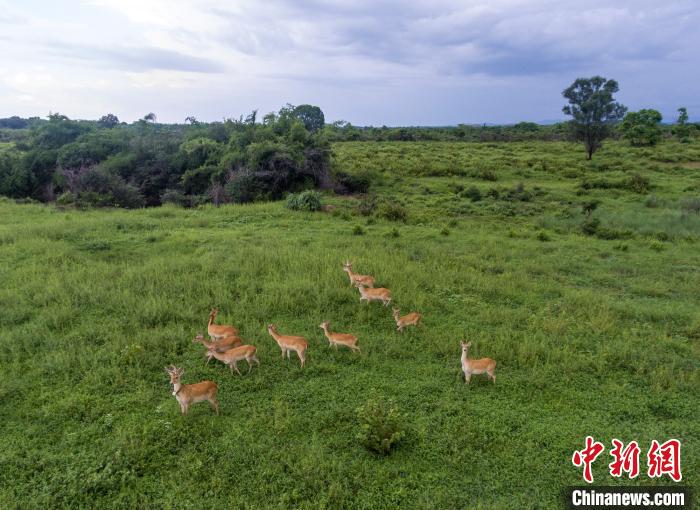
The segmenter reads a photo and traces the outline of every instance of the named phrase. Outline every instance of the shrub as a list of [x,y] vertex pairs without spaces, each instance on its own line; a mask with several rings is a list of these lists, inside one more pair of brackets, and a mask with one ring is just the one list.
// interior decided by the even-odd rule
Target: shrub
[[355,225],[352,230],[352,234],[356,236],[360,236],[365,234],[365,232],[364,228],[360,225]]
[[402,424],[403,416],[394,402],[390,400],[376,399],[372,399],[356,410],[360,427],[357,438],[365,448],[371,451],[385,455],[389,454],[391,450],[405,435],[404,428]]
[[593,211],[595,211],[600,203],[600,201],[596,200],[590,200],[592,201],[585,202],[581,205],[582,209],[582,211],[586,216],[590,216]]
[[358,213],[363,216],[369,216],[373,214],[376,208],[377,204],[377,199],[375,195],[369,195],[363,197],[358,204],[357,209]]
[[597,218],[588,218],[582,222],[581,227],[582,232],[587,235],[594,235],[597,231],[600,226],[600,220]]
[[543,231],[539,231],[536,236],[537,239],[542,242],[546,242],[551,241],[551,238],[547,232]]
[[450,232],[449,228],[445,227],[443,227],[440,232],[441,235],[445,236],[449,236]]
[[464,192],[464,196],[470,199],[472,202],[476,202],[481,200],[482,199],[482,195],[479,189],[475,186],[471,186]]
[[663,242],[656,239],[655,239],[650,242],[650,248],[654,250],[655,251],[661,251],[665,248]]
[[637,173],[635,173],[627,179],[625,183],[625,187],[637,193],[643,194],[649,191],[651,187],[649,179]]
[[645,206],[649,208],[657,208],[662,206],[664,202],[658,197],[654,195],[649,195],[646,199],[644,203]]
[[268,189],[266,179],[262,176],[246,170],[242,170],[230,176],[225,186],[225,190],[233,202],[238,203],[246,203],[264,199],[270,197],[266,191]]
[[398,229],[397,228],[393,228],[393,229],[386,233],[386,237],[391,238],[396,238],[400,237],[400,233]]
[[319,192],[312,190],[307,190],[302,192],[289,194],[286,201],[286,207],[292,210],[311,211],[317,211],[321,210],[322,204],[321,199],[321,195]]
[[686,198],[681,201],[680,205],[683,212],[687,213],[691,213],[700,214],[700,198],[696,197],[691,198]]
[[371,178],[369,172],[360,172],[353,174],[339,171],[334,174],[334,184],[333,188],[336,193],[341,194],[363,193],[367,193],[371,184]]
[[515,187],[508,191],[506,197],[507,200],[516,201],[521,201],[528,202],[532,200],[532,193],[526,190],[523,183],[518,183]]
[[380,211],[380,215],[386,219],[394,221],[406,222],[408,215],[406,208],[397,202],[393,201],[385,201],[382,205]]

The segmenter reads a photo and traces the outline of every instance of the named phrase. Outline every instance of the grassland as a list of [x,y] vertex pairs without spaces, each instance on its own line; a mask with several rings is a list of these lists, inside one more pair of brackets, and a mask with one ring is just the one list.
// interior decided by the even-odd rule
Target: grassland
[[[611,439],[638,440],[644,452],[652,439],[680,438],[683,444],[683,485],[700,486],[700,405],[699,350],[700,217],[698,213],[700,145],[667,142],[654,149],[634,149],[612,142],[589,163],[578,146],[563,143],[483,144],[435,143],[345,143],[334,146],[336,168],[372,175],[375,198],[327,196],[332,213],[290,213],[281,202],[216,208],[76,211],[0,200],[0,508],[98,507],[103,508],[560,508],[562,488],[582,483],[569,458],[589,434],[609,445]],[[262,365],[245,378],[234,377],[220,364],[205,365],[201,346],[191,343],[212,306],[220,306],[222,323],[235,324],[257,348]],[[394,399],[404,414],[407,435],[389,457],[373,455],[358,444],[356,408],[375,396]],[[397,335],[390,312],[379,305],[361,306],[341,267],[346,257],[390,289],[402,311],[420,310],[425,316],[422,328]],[[219,382],[222,414],[216,417],[204,403],[182,418],[162,367],[171,363],[185,368],[184,383],[208,379]],[[468,387],[459,377],[460,338],[473,340],[473,357],[490,356],[498,361],[496,386],[477,376]],[[271,321],[284,333],[305,335],[310,341],[306,370],[280,359],[279,348],[264,330]],[[329,348],[318,325],[330,319],[332,329],[358,334],[363,354]],[[607,472],[607,453],[593,465],[597,484],[655,485],[643,474],[635,481],[612,479]],[[593,202],[598,206],[588,215],[581,205]]]

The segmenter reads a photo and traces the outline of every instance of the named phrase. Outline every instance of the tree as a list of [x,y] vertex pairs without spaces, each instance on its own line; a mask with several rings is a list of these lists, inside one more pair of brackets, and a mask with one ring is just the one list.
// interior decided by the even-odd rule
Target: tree
[[622,122],[620,128],[623,136],[630,141],[633,146],[653,146],[661,139],[662,131],[660,124],[662,117],[661,113],[656,110],[650,109],[643,109],[637,112],[628,112]]
[[119,124],[119,120],[117,116],[113,114],[109,113],[109,114],[102,116],[98,121],[98,125],[103,128],[108,128],[106,129],[112,128]]
[[155,113],[151,112],[150,112],[143,117],[143,120],[147,122],[155,123],[157,118]]
[[307,131],[314,133],[322,129],[325,123],[325,118],[321,109],[317,106],[305,104],[294,107],[292,111],[292,115],[302,122]]
[[192,125],[199,125],[199,121],[197,120],[195,116],[189,116],[185,118],[185,122],[187,122]]
[[576,138],[584,142],[588,160],[592,159],[592,154],[602,146],[602,141],[610,135],[610,128],[622,118],[626,111],[626,107],[614,100],[613,94],[619,91],[618,83],[614,80],[608,80],[599,76],[595,76],[589,79],[580,78],[561,93],[568,100],[569,104],[563,107],[563,112],[573,117],[571,124]]
[[693,126],[688,124],[689,117],[687,111],[686,107],[681,107],[677,110],[679,114],[676,125],[673,128],[673,132],[680,140],[685,142],[689,141],[689,139]]

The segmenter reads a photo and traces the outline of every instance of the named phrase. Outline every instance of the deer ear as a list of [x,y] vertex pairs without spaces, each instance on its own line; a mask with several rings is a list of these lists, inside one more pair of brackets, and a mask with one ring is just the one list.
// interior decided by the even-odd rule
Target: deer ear
[[471,341],[466,344],[467,347],[471,347],[472,343]]

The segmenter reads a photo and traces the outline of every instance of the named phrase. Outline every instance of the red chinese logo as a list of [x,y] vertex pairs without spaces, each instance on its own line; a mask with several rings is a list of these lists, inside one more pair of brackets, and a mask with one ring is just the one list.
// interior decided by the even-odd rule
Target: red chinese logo
[[598,456],[603,452],[605,448],[603,444],[594,440],[592,436],[586,436],[586,447],[582,450],[573,452],[572,463],[577,467],[584,466],[583,475],[584,480],[589,483],[593,482],[592,470],[591,466]]
[[680,441],[675,439],[671,439],[660,445],[657,440],[652,441],[650,449],[648,453],[648,476],[652,478],[668,474],[673,481],[679,482],[682,478],[680,463]]
[[623,449],[624,444],[616,439],[612,439],[613,448],[609,454],[615,458],[609,465],[609,470],[612,477],[621,477],[623,473],[628,473],[628,478],[634,478],[638,476],[639,472],[639,460],[640,448],[636,441],[631,442]]

